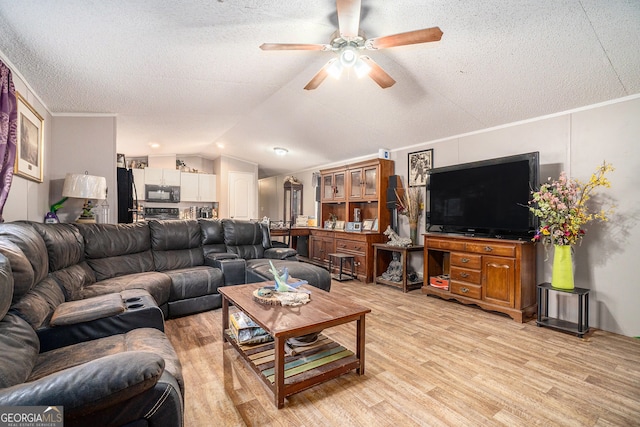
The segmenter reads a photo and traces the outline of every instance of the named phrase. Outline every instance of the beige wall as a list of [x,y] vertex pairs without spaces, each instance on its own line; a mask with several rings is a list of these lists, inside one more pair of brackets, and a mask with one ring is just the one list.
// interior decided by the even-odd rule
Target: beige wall
[[[111,223],[117,223],[117,191],[116,168],[116,116],[75,116],[54,116],[52,130],[51,178],[51,186],[50,199],[52,203],[60,199],[62,182],[67,173],[86,173],[106,178],[108,191],[109,217]],[[58,213],[61,222],[73,222],[80,214],[84,201],[79,199],[69,199]]]
[[[540,151],[541,169],[541,180],[557,176],[563,169],[579,180],[587,180],[598,165],[605,160],[613,163],[617,170],[611,175],[612,187],[593,199],[607,199],[616,204],[616,212],[611,221],[605,224],[592,223],[581,245],[575,249],[576,286],[591,289],[590,325],[629,336],[640,336],[640,291],[633,268],[640,250],[640,146],[640,95],[608,103],[465,135],[427,142],[403,149],[392,151],[391,157],[395,162],[396,174],[400,175],[405,185],[407,176],[407,157],[410,152],[434,148],[434,167],[438,167],[534,151]],[[576,321],[577,300],[554,295],[551,302],[551,314]],[[551,281],[551,266],[544,249],[540,245],[537,258],[537,282]],[[409,236],[408,223],[404,217],[400,217],[400,235]],[[301,171],[292,175],[310,178],[312,171]],[[310,199],[305,184],[305,209]],[[424,233],[424,220],[419,231]]]

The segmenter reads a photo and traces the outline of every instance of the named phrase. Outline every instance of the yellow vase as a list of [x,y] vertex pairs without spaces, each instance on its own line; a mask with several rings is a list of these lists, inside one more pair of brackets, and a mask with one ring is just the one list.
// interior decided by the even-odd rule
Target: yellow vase
[[554,245],[554,255],[552,271],[552,278],[551,283],[552,287],[560,289],[570,290],[574,289],[573,261],[572,258],[572,247],[569,245]]

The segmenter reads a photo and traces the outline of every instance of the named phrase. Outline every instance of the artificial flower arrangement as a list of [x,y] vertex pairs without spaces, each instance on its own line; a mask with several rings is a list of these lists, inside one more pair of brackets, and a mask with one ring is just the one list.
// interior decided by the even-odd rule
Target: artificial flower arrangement
[[551,178],[536,191],[532,192],[532,198],[529,202],[529,209],[539,220],[539,228],[532,240],[541,242],[545,244],[563,245],[574,245],[580,242],[585,233],[584,225],[594,220],[607,221],[612,209],[602,210],[596,213],[590,213],[587,204],[594,190],[600,187],[610,188],[610,182],[605,175],[614,170],[612,165],[604,162],[592,175],[589,181],[585,183],[567,177],[566,173],[562,172],[558,180],[551,181]]
[[421,187],[411,187],[405,191],[402,197],[399,196],[397,190],[395,190],[397,201],[397,207],[398,213],[408,217],[409,223],[417,224],[419,218],[422,214],[425,208],[423,194]]

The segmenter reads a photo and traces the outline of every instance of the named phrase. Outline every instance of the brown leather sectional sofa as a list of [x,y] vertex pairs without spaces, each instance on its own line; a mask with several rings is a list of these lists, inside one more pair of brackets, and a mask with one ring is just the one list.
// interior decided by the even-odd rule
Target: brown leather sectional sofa
[[271,259],[278,268],[288,267],[291,276],[308,280],[312,285],[329,291],[330,277],[326,270],[297,261],[293,249],[271,248],[268,228],[262,224],[228,220],[202,220],[152,221],[133,224],[43,224],[28,222],[0,224],[0,354],[4,355],[0,368],[0,406],[64,405],[65,426],[82,425],[182,425],[184,390],[180,362],[164,331],[164,319],[217,308],[221,305],[218,287],[269,279],[268,268]]

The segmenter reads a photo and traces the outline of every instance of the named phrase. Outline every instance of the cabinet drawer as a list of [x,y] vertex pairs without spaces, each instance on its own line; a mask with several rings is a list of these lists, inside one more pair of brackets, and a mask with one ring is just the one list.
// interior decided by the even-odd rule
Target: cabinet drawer
[[458,266],[466,268],[475,269],[481,269],[481,256],[463,253],[451,253],[450,257],[450,261],[452,266]]
[[366,242],[352,241],[350,240],[336,239],[336,251],[340,251],[344,250],[351,251],[361,254],[364,254],[366,250]]
[[427,241],[428,248],[441,249],[454,250],[463,251],[465,248],[465,243],[461,242],[448,240],[432,239],[429,238]]
[[515,257],[516,249],[515,245],[505,244],[483,243],[468,243],[466,246],[466,250],[470,252],[479,253],[490,255]]
[[334,234],[330,231],[312,230],[310,232],[311,237],[312,236],[318,237],[333,238]]
[[472,285],[465,283],[455,281],[451,281],[450,286],[450,292],[456,294],[476,299],[481,299],[481,286],[477,285]]
[[473,284],[481,284],[481,270],[476,270],[457,267],[452,266],[450,270],[450,276],[452,280],[457,280],[462,281]]

